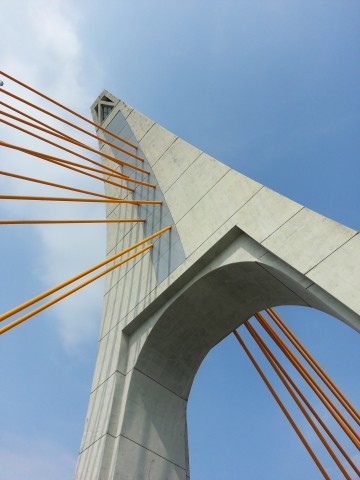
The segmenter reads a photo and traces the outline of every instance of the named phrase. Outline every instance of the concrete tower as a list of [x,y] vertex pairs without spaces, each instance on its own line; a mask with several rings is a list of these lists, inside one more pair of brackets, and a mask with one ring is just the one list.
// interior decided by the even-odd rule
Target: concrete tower
[[[278,305],[303,305],[319,309],[360,330],[360,277],[359,272],[360,238],[355,231],[320,215],[282,196],[233,170],[192,146],[105,91],[94,102],[92,110],[95,121],[138,146],[137,154],[144,158],[143,168],[151,172],[148,176],[125,167],[121,170],[136,179],[156,184],[156,189],[138,185],[133,194],[111,185],[106,186],[107,195],[140,199],[160,199],[164,204],[141,206],[108,204],[107,213],[108,218],[145,217],[145,224],[109,224],[107,232],[107,254],[111,255],[168,225],[173,227],[156,239],[152,250],[107,275],[97,358],[85,427],[75,476],[76,480],[168,480],[189,478],[186,418],[186,405],[193,379],[202,361],[211,348],[256,312]],[[138,166],[137,160],[103,144],[101,151]],[[99,131],[99,137],[113,141],[108,135]]]

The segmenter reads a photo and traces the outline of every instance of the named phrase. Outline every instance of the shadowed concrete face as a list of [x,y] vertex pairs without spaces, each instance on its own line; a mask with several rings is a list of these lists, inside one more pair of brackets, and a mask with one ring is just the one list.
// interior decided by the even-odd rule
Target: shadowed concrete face
[[[107,206],[108,218],[145,216],[148,221],[144,224],[110,224],[107,233],[107,253],[113,254],[166,225],[172,225],[171,232],[156,240],[154,250],[107,277],[98,353],[87,418],[75,478],[85,480],[142,479],[155,480],[184,479],[189,477],[186,419],[186,404],[194,377],[202,361],[210,349],[255,313],[269,307],[280,305],[305,305],[322,310],[360,330],[360,278],[358,274],[360,255],[360,237],[356,232],[315,213],[236,172],[183,141],[112,96],[109,92],[103,92],[94,104],[93,113],[96,122],[103,102],[111,108],[103,125],[134,143],[152,182],[157,185],[155,191],[138,185],[134,194],[126,193],[129,198],[162,199],[161,207]],[[125,198],[120,188],[108,186],[105,193]],[[120,158],[118,152],[102,144],[101,150]],[[125,172],[138,180],[144,178],[127,167]],[[130,156],[122,155],[122,161],[135,162]]]
[[[288,287],[278,280],[258,263],[243,262],[224,266],[207,274],[190,287],[178,298],[173,303],[160,318],[155,325],[142,349],[135,367],[184,399],[188,397],[193,378],[201,362],[211,348],[255,313],[268,307],[277,305],[300,304],[305,305],[305,302]],[[289,278],[288,283],[293,284]]]

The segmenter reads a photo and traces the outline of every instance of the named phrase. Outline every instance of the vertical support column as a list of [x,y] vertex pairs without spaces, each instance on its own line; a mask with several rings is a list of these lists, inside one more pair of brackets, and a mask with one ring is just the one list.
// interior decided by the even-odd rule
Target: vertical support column
[[111,478],[138,480],[157,480],[161,479],[172,480],[184,480],[189,477],[188,472],[188,453],[186,419],[186,411],[187,401],[135,368],[127,376],[126,383],[129,382],[129,386],[125,388],[126,403],[123,407],[121,432],[117,439],[116,444],[117,459]]

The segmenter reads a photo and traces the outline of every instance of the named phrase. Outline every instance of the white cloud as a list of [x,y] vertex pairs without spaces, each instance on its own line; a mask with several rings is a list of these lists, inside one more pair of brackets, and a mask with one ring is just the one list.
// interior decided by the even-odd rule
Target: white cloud
[[[6,14],[0,21],[2,36],[11,47],[4,50],[1,70],[87,116],[94,96],[89,86],[82,78],[91,65],[83,65],[83,42],[87,40],[80,37],[80,26],[85,19],[81,6],[67,0],[37,0],[25,4],[16,0],[7,5]],[[97,262],[105,255],[104,230],[100,227],[82,226],[82,228],[67,225],[60,228],[49,226],[36,229],[40,245],[41,256],[34,262],[37,266],[35,274],[44,289],[49,288]],[[102,297],[102,283],[89,288],[87,301],[83,294],[53,308],[51,315],[55,315],[61,337],[66,346],[75,346],[87,340],[94,334],[99,318],[99,307]],[[102,193],[103,186],[100,182],[21,153],[2,148],[4,162],[1,169],[53,182]],[[104,218],[104,212],[100,204],[82,204],[47,202],[1,202],[1,217],[14,218]],[[1,191],[8,194],[35,195],[76,196],[76,193],[4,177],[0,177]],[[79,159],[32,137],[3,125],[2,129],[4,141],[74,161]],[[5,84],[3,89],[12,92],[77,124],[79,120],[3,77]],[[1,95],[1,100],[51,125],[81,140],[81,134],[19,102],[5,95]],[[96,142],[86,136],[86,142],[96,148]],[[85,124],[81,124],[82,128],[92,129]],[[67,143],[66,148],[74,148]],[[93,155],[82,151],[87,156]]]
[[[88,268],[101,260],[105,250],[103,245],[105,234],[103,228],[86,225],[82,226],[65,225],[63,226],[52,226],[40,229],[41,242],[46,253],[41,260],[37,274],[45,288],[55,285]],[[100,306],[103,293],[103,283],[100,279],[85,287],[52,307],[52,311],[47,314],[51,316],[55,316],[63,342],[67,348],[76,348],[80,343],[85,342],[96,335],[101,313]],[[55,294],[58,295],[75,286],[72,284]],[[76,213],[85,217],[80,208]],[[104,213],[100,212],[95,217],[101,218]],[[88,276],[79,282],[87,281]]]
[[44,51],[55,55],[58,60],[62,60],[66,63],[80,54],[81,50],[81,44],[76,32],[76,26],[80,19],[79,12],[68,2],[49,1],[39,0],[34,2],[30,8],[28,8],[29,18],[34,35],[33,37],[40,48]]

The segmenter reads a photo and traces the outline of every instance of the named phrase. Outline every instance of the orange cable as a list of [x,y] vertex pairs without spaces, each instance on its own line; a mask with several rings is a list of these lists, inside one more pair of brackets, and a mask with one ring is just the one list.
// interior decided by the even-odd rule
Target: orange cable
[[143,219],[103,219],[99,220],[95,219],[81,219],[79,220],[0,220],[0,225],[4,225],[39,224],[84,224],[107,223],[135,223],[140,222],[144,223],[146,221]]
[[[2,75],[18,84],[27,89],[35,93],[45,99],[74,115],[86,122],[108,134],[126,144],[136,149],[138,148],[133,144],[127,140],[123,138],[118,136],[112,132],[97,124],[91,121],[85,117],[65,106],[51,98],[45,95],[31,87],[9,75],[2,71],[0,71],[0,75]],[[1,91],[6,92],[6,89]]]
[[[116,158],[101,152],[78,141],[69,136],[65,136],[44,128],[15,116],[1,110],[0,113],[19,122],[20,122],[61,139],[62,140],[67,141],[79,147],[84,148],[91,152],[101,156],[121,166],[129,168],[143,173],[148,175],[151,173],[144,169],[131,164],[125,161]],[[74,151],[62,146],[59,144],[46,139],[43,137],[31,132],[1,118],[0,122],[8,125],[25,133],[48,143],[56,147],[66,151],[81,158],[87,158],[82,156]]]
[[[296,386],[274,355],[266,345],[259,335],[252,326],[249,321],[245,322],[245,327],[249,332],[271,365],[285,387],[308,422],[311,426],[325,448],[347,480],[351,480],[351,477],[350,477],[332,449],[319,430],[316,425],[307,412],[296,395],[297,394],[314,415],[315,412],[300,391]],[[356,474],[360,475],[360,471],[356,470]],[[316,413],[316,418],[319,422],[319,418]],[[325,424],[321,422],[323,426]]]
[[11,309],[4,313],[0,315],[0,322],[19,312],[48,296],[98,269],[110,262],[138,247],[147,242],[171,229],[171,226],[167,226],[142,240],[111,256],[99,263],[80,273],[42,293]]
[[255,368],[264,382],[286,417],[310,455],[326,480],[330,480],[330,478],[326,472],[313,451],[294,421],[284,405],[283,404],[263,372],[250,352],[243,341],[238,332],[234,329],[233,333],[242,347]]
[[320,366],[296,337],[292,331],[287,327],[275,311],[271,308],[266,310],[268,314],[302,356],[318,375],[337,399],[343,406],[358,425],[360,425],[360,415],[328,376],[324,370]]
[[[98,170],[91,167],[83,166],[79,164],[80,168],[72,167],[71,168],[70,164],[75,164],[77,163],[60,160],[53,160],[49,155],[49,158],[45,158],[47,156],[39,157],[44,160],[59,166],[79,173],[101,181],[129,191],[135,191],[130,187],[126,186],[112,181],[108,179],[97,176],[84,171],[80,169],[82,168],[89,169],[93,171],[97,171]],[[110,176],[115,176],[114,174]]]
[[32,311],[24,315],[16,320],[1,328],[0,329],[0,335],[6,332],[22,323],[38,313],[48,308],[63,299],[75,292],[84,287],[118,267],[153,247],[153,244],[150,244],[142,249],[116,264],[99,273],[82,283],[74,287],[55,298],[36,308]]
[[[107,199],[112,199],[116,198],[106,195],[85,190],[80,189],[73,187],[68,186],[47,181],[42,180],[31,177],[25,176],[4,171],[0,171],[0,175],[16,178],[27,181],[41,184],[54,187],[86,194],[104,198]],[[135,191],[132,188],[131,191]]]
[[[264,341],[263,343],[264,347],[277,365],[278,367],[291,385],[307,407],[314,416],[318,422],[322,427],[342,454],[344,457],[354,470],[356,474],[360,476],[360,472],[340,444],[336,439],[327,426],[311,405],[291,378],[287,373],[275,356],[266,345]],[[245,324],[247,326],[249,322]],[[255,332],[259,337],[259,334]]]
[[44,122],[43,122],[36,118],[19,110],[12,106],[2,101],[0,101],[0,105],[2,105],[11,110],[41,125],[47,129],[47,130],[51,130],[61,135],[61,136],[71,138],[70,136],[50,125]]
[[[45,125],[45,128],[16,116],[0,110],[0,114],[1,114],[14,120],[58,138],[61,140],[69,142],[78,147],[83,148],[102,157],[106,158],[111,161],[119,165],[124,166],[130,167],[143,172],[148,172],[142,169],[139,170],[138,167],[134,167],[133,165],[126,162],[115,157],[103,153],[98,150],[93,148],[58,130],[52,127]],[[37,137],[44,141],[46,141],[44,137]],[[8,125],[12,125],[13,127],[17,128],[14,124],[8,123]],[[62,148],[60,145],[55,143],[58,148]],[[24,130],[26,133],[31,134],[29,131]],[[35,122],[41,123],[43,122],[38,122],[35,118]],[[75,151],[71,150],[72,154]]]
[[[98,172],[104,175],[108,175],[109,177],[113,177],[118,178],[129,183],[133,183],[155,189],[156,185],[127,177],[121,174],[117,174],[105,172],[88,166],[62,159],[60,159],[55,161],[58,165],[63,166],[68,169],[65,164],[72,165],[78,165],[82,169],[86,169]],[[123,187],[122,185],[111,182],[104,178],[100,178],[103,182],[112,184],[120,187],[129,189],[130,190],[134,190],[130,187]],[[45,157],[49,157],[49,159],[56,158],[49,155],[45,155]],[[80,170],[75,170],[75,171],[86,174]],[[44,156],[39,157],[47,160]],[[93,178],[99,178],[98,176]]]
[[[6,142],[0,140],[0,145],[8,148],[13,149],[41,158],[48,157],[56,159],[63,162],[70,162],[59,158],[52,155],[45,154],[41,152],[36,151],[22,147]],[[130,181],[130,177],[129,177],[124,174],[118,172],[110,167],[103,165],[100,163],[90,159],[91,158],[81,156],[81,158],[85,159],[86,161],[98,166],[102,168],[102,172],[105,176],[105,174],[109,175],[111,174],[107,172],[112,172],[111,175],[120,177],[126,181]],[[81,165],[71,161],[72,164],[81,166],[86,169],[86,166]]]
[[[116,149],[121,152],[130,156],[144,163],[144,159],[112,143],[100,138],[86,130],[44,109],[12,93],[2,89],[2,92],[14,98],[19,101],[24,103],[66,124],[94,138],[99,141],[99,140],[104,143]],[[0,103],[8,108],[13,110],[43,125],[47,125],[42,122],[31,116],[1,101]],[[54,130],[60,132],[49,125],[48,127]]]
[[317,384],[311,376],[292,353],[272,328],[267,323],[260,313],[256,313],[254,316],[288,358],[301,375],[307,382],[312,389],[327,408],[334,418],[357,448],[359,449],[360,444],[357,437],[358,437],[356,433],[346,420],[341,414],[331,401]]
[[140,205],[142,204],[153,205],[161,205],[163,201],[157,200],[141,200],[113,199],[100,199],[69,197],[38,196],[26,195],[0,195],[0,200],[15,200],[38,201],[52,201],[75,202],[103,203],[112,203]]
[[75,162],[69,162],[61,160],[62,161],[53,160],[49,155],[49,158],[42,157],[38,157],[44,160],[59,166],[79,173],[112,185],[116,186],[116,187],[131,191],[135,190],[130,187],[126,186],[98,176],[83,171],[81,168],[86,168],[95,171],[97,170],[92,168],[93,167],[82,166],[79,168],[71,167],[70,164]]
[[[62,159],[57,157],[32,150],[12,144],[0,140],[0,146],[12,149],[49,161],[51,161],[47,159],[54,159],[59,162],[78,166],[81,168],[88,169],[92,171],[95,171],[104,175],[107,175],[122,179],[124,181],[154,188],[156,188],[156,185],[141,181],[131,178],[124,174],[120,173],[113,169],[109,167],[90,159],[91,158],[84,157],[87,161],[102,168],[101,170],[95,169],[88,166],[67,160]],[[105,178],[100,180],[106,182]],[[116,184],[114,185],[121,186]]]

